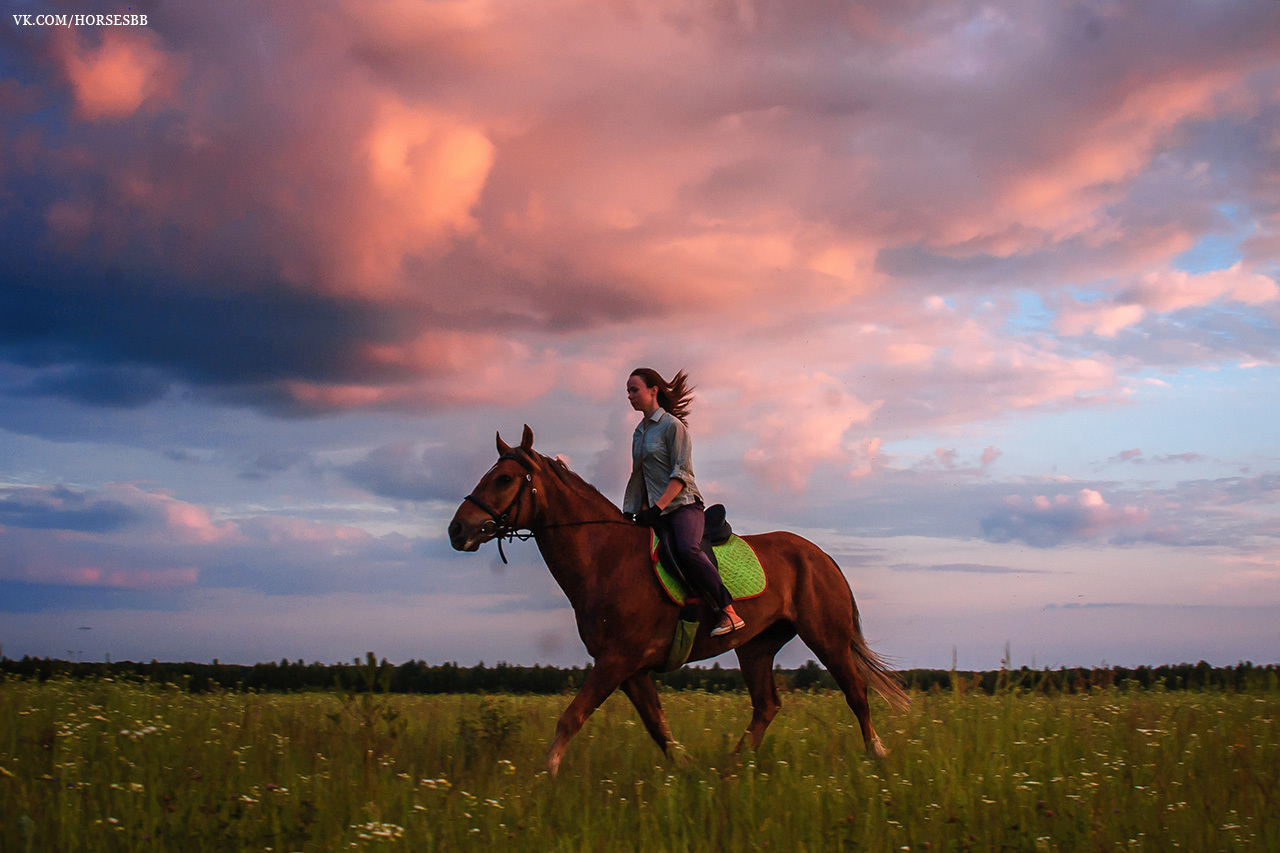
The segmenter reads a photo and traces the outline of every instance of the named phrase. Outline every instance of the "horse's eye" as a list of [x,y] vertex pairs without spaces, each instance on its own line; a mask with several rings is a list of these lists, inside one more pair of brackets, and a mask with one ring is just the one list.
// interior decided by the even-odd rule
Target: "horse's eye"
[[496,485],[503,487],[510,484],[513,480],[513,476],[503,473],[496,478]]

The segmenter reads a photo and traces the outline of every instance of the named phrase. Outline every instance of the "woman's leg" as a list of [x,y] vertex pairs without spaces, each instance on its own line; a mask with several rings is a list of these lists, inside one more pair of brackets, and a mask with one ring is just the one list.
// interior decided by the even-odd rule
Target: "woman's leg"
[[701,506],[689,503],[662,517],[671,533],[672,545],[681,569],[691,584],[698,588],[718,612],[722,612],[732,604],[732,600],[716,568],[701,549],[700,544],[704,529],[704,512]]

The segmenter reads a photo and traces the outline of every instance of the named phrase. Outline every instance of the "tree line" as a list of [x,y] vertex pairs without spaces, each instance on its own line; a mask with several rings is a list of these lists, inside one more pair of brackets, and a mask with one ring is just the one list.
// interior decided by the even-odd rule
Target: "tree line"
[[[19,660],[0,656],[0,676],[31,680],[100,678],[175,686],[193,693],[216,691],[298,692],[326,690],[428,694],[498,693],[521,694],[555,694],[577,691],[591,667],[524,666],[507,664],[462,666],[455,662],[431,664],[419,659],[395,665],[370,653],[347,664],[281,660],[251,665],[185,662],[78,662],[26,656]],[[1160,666],[1033,669],[1026,667],[988,671],[913,669],[899,672],[907,688],[928,691],[949,691],[1078,693],[1099,689],[1230,690],[1280,690],[1280,666],[1242,662],[1233,667],[1215,667],[1203,662]],[[745,689],[739,670],[714,664],[708,667],[688,666],[671,673],[653,675],[657,682],[669,689],[721,692]],[[775,681],[784,690],[837,689],[833,677],[815,661],[810,662],[796,669],[775,668]]]

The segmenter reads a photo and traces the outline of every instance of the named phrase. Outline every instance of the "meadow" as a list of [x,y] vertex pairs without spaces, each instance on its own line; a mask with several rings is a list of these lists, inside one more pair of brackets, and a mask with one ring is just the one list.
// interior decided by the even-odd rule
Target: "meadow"
[[1280,692],[1097,689],[1076,695],[1018,691],[914,691],[910,708],[899,712],[874,703],[877,728],[892,754],[881,762],[867,759],[852,715],[838,693],[792,690],[759,751],[726,760],[750,715],[746,693],[663,692],[668,718],[687,751],[688,762],[666,760],[651,742],[626,698],[613,696],[572,743],[558,778],[547,778],[539,763],[567,696],[191,693],[170,685],[125,683],[109,679],[32,681],[10,678],[0,682],[0,849],[5,851],[264,850],[274,851],[499,849],[541,851],[846,850],[1280,850]]

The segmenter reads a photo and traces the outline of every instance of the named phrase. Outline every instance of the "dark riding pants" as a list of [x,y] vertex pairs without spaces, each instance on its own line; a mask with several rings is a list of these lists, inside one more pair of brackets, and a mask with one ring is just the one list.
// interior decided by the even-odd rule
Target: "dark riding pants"
[[688,504],[661,516],[660,522],[670,534],[669,540],[686,580],[718,611],[722,611],[731,604],[732,600],[715,566],[701,549],[700,544],[704,531],[704,511],[702,505]]

